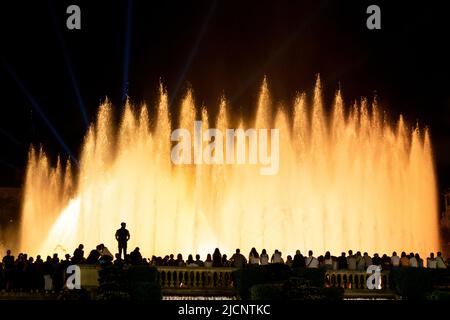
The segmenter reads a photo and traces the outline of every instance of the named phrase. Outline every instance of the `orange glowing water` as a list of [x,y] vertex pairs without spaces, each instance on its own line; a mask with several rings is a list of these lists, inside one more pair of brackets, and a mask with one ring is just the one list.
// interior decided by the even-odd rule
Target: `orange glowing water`
[[[337,254],[348,249],[372,252],[413,251],[424,255],[439,248],[436,187],[432,153],[428,132],[408,127],[401,118],[393,128],[388,124],[376,104],[369,106],[365,100],[351,108],[346,116],[341,96],[338,92],[329,119],[324,115],[319,80],[309,106],[304,94],[297,96],[292,107],[293,117],[288,117],[284,107],[272,108],[266,83],[262,85],[255,123],[240,122],[242,127],[275,128],[280,129],[280,167],[278,175],[262,176],[257,165],[207,165],[173,166],[170,159],[172,122],[168,112],[167,94],[161,89],[154,125],[150,128],[147,107],[143,105],[137,113],[127,103],[118,132],[114,132],[111,120],[111,105],[107,102],[100,106],[97,120],[86,134],[77,177],[73,179],[70,164],[51,166],[44,152],[30,149],[23,206],[21,241],[21,250],[34,254],[71,251],[81,242],[88,250],[103,242],[113,252],[117,250],[114,235],[121,222],[125,221],[131,233],[129,248],[140,247],[145,256],[173,253],[211,253],[216,246],[228,254],[238,247],[247,253],[251,247],[270,250],[280,249],[284,255],[311,249],[320,254],[327,250]],[[189,91],[181,105],[179,128],[193,128],[196,106]],[[217,119],[210,121],[211,126],[224,130],[231,127],[226,100],[222,99]],[[208,122],[208,112],[203,108],[201,115],[204,124]]]

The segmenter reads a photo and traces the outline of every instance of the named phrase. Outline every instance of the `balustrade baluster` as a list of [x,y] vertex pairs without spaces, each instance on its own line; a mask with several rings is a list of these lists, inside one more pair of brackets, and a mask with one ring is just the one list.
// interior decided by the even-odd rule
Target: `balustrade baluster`
[[160,272],[160,276],[159,278],[161,287],[164,288],[165,286],[165,280],[164,282],[166,274],[165,272]]

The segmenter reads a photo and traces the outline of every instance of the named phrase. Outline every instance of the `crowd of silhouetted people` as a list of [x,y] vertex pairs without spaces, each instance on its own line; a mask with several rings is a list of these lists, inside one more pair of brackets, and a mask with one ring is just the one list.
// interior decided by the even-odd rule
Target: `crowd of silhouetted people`
[[391,257],[386,254],[380,255],[376,253],[371,258],[366,251],[362,255],[359,251],[354,254],[350,249],[347,255],[344,251],[340,256],[332,256],[329,251],[322,255],[316,258],[310,249],[307,256],[302,255],[301,250],[297,250],[294,256],[289,255],[284,259],[281,252],[277,250],[270,256],[264,248],[260,253],[254,248],[251,249],[248,258],[241,253],[239,248],[229,259],[226,254],[221,254],[217,247],[213,254],[208,254],[205,261],[200,259],[200,255],[196,255],[195,260],[191,254],[185,261],[182,255],[178,254],[176,258],[173,254],[163,257],[151,257],[150,264],[158,266],[199,267],[230,267],[241,268],[247,265],[265,265],[277,263],[285,264],[293,268],[324,268],[332,270],[357,270],[362,271],[367,269],[371,265],[380,265],[385,270],[403,267],[422,267],[442,269],[446,269],[450,262],[445,260],[440,251],[436,256],[432,252],[426,260],[425,265],[423,260],[418,253],[413,253],[407,254],[403,251],[400,256],[394,251]]
[[239,249],[229,258],[226,254],[222,254],[218,248],[211,254],[207,254],[206,259],[202,260],[200,254],[188,255],[186,261],[181,254],[175,255],[171,254],[163,257],[153,256],[149,259],[142,256],[138,247],[128,254],[124,251],[124,258],[118,253],[113,256],[107,247],[100,243],[85,256],[84,247],[81,243],[75,250],[72,255],[66,254],[61,260],[57,253],[44,259],[38,255],[35,259],[22,252],[16,257],[8,250],[0,263],[0,290],[12,291],[57,292],[63,289],[67,266],[75,264],[91,264],[128,266],[129,265],[146,265],[194,268],[199,267],[230,267],[241,268],[251,265],[285,264],[293,268],[324,268],[332,270],[355,270],[364,271],[371,265],[381,265],[383,270],[406,267],[446,269],[449,265],[449,261],[444,259],[440,251],[435,256],[433,252],[425,261],[416,253],[407,254],[403,252],[399,255],[394,251],[390,257],[386,254],[369,256],[367,252],[353,252],[349,249],[348,254],[343,252],[340,256],[333,256],[328,252],[316,258],[311,250],[304,256],[298,249],[294,256],[288,255],[285,259],[280,251],[276,249],[270,256],[264,248],[260,253],[253,247],[248,256],[244,256]]
[[39,254],[36,258],[30,257],[25,253],[20,253],[16,258],[12,255],[10,250],[8,250],[0,263],[0,290],[4,290],[8,291],[12,290],[29,291],[60,291],[63,287],[66,274],[66,270],[69,265],[80,264],[121,264],[126,265],[149,264],[148,259],[142,258],[138,247],[125,257],[125,259],[120,259],[118,254],[116,254],[116,259],[114,259],[108,248],[101,244],[91,251],[86,257],[84,251],[84,247],[81,243],[75,250],[72,256],[69,254],[65,254],[64,258],[60,258],[56,252],[53,256],[46,256],[45,262]]

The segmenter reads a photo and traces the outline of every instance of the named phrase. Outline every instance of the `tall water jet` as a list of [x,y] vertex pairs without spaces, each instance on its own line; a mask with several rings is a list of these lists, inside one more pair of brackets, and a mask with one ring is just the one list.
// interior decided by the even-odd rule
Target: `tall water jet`
[[[252,122],[237,121],[242,129],[278,128],[279,132],[280,165],[278,174],[266,176],[260,174],[259,167],[249,164],[237,164],[227,158],[227,146],[214,150],[215,154],[222,152],[225,164],[172,165],[170,133],[177,126],[194,131],[194,120],[201,120],[204,128],[211,124],[223,132],[232,125],[226,97],[221,98],[217,117],[212,119],[205,106],[196,106],[190,90],[181,103],[180,117],[177,122],[169,114],[166,93],[161,86],[159,101],[153,113],[145,105],[135,109],[127,100],[118,130],[113,130],[111,104],[107,101],[100,106],[97,120],[89,129],[84,140],[78,173],[73,173],[69,162],[52,167],[42,149],[30,149],[25,185],[21,229],[21,249],[32,254],[49,254],[59,249],[72,250],[81,242],[89,249],[102,242],[113,250],[116,246],[114,232],[123,220],[131,232],[130,247],[139,246],[145,256],[173,253],[210,253],[216,246],[229,253],[239,246],[245,253],[252,247],[280,250],[284,253],[293,253],[296,249],[339,252],[350,249],[372,252],[413,251],[424,255],[439,249],[436,185],[431,144],[428,131],[408,126],[401,117],[393,127],[379,109],[375,100],[371,105],[365,100],[346,109],[338,91],[328,117],[324,111],[320,81],[317,81],[310,104],[305,93],[297,95],[292,106],[273,105],[268,87],[264,80],[257,104],[256,115]],[[156,115],[149,120],[149,113]]]

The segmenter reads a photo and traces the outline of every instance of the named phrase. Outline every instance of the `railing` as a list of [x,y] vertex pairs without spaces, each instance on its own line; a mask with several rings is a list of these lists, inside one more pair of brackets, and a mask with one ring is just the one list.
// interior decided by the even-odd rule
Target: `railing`
[[[365,272],[367,271],[343,270],[330,270],[325,273],[325,284],[330,287],[341,287],[347,290],[355,290],[357,289],[362,290],[364,289],[369,290],[367,287],[367,279],[372,275]],[[389,276],[389,271],[381,271],[381,290],[385,290],[390,289]]]
[[330,287],[342,287],[345,291],[344,296],[350,298],[360,297],[371,298],[381,297],[388,298],[398,298],[391,287],[389,277],[389,271],[381,271],[381,289],[369,289],[367,286],[367,280],[371,275],[365,271],[345,270],[330,270],[325,273],[325,286]]
[[235,287],[232,272],[236,270],[235,268],[225,267],[213,267],[209,268],[205,267],[179,267],[157,266],[160,276],[161,287],[164,294],[193,294],[197,293],[206,294],[235,294]]
[[[236,295],[236,290],[235,283],[232,273],[238,269],[229,267],[188,267],[156,266],[160,276],[160,283],[164,295]],[[328,287],[341,287],[345,289],[345,296],[352,296],[362,295],[366,296],[392,295],[389,279],[389,271],[381,271],[381,289],[368,290],[367,285],[367,280],[370,275],[366,271],[346,270],[328,270],[325,274],[325,285]],[[80,265],[81,269],[81,285],[85,288],[89,287],[92,288],[98,286],[98,271],[101,266]]]

